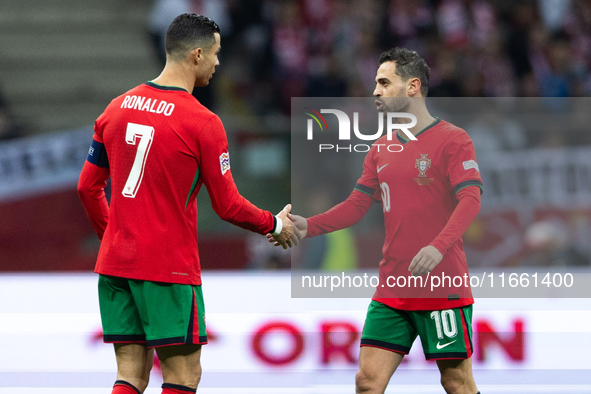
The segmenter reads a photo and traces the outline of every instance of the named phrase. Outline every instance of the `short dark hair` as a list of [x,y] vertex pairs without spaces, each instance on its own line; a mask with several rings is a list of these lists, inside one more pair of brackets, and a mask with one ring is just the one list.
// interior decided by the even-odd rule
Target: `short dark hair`
[[190,50],[196,47],[210,48],[215,42],[214,33],[220,33],[219,26],[210,18],[192,13],[185,13],[176,17],[168,28],[165,39],[165,50],[167,55],[175,56]]
[[428,92],[429,84],[430,71],[428,66],[424,59],[415,51],[404,48],[395,47],[384,52],[380,55],[379,64],[389,61],[394,61],[396,64],[396,74],[406,81],[410,78],[418,78],[421,82],[421,93],[425,98]]

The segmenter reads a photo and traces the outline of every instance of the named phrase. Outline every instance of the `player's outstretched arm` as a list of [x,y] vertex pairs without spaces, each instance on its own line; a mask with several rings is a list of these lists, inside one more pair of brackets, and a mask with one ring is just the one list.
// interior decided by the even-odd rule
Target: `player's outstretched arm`
[[[312,237],[340,230],[351,226],[358,222],[367,212],[373,203],[374,198],[364,193],[354,190],[346,200],[323,213],[312,217],[308,219],[298,215],[289,215],[292,219],[294,232],[297,239],[301,239],[305,237]],[[273,236],[267,236],[270,242],[275,244],[275,247],[279,245]]]
[[[313,237],[340,230],[352,226],[364,217],[374,201],[372,197],[358,191],[353,191],[349,197],[344,201],[325,212],[307,219],[298,215],[289,215],[292,219],[295,236],[298,240],[307,237]],[[268,237],[270,242],[278,246],[278,244],[273,237]]]
[[273,232],[282,242],[282,246],[286,248],[291,245],[292,226],[287,216],[291,208],[289,204],[275,217],[271,212],[262,210],[251,203],[239,193],[233,179],[230,167],[227,138],[222,124],[218,116],[213,116],[202,129],[198,137],[197,148],[199,152],[200,164],[200,178],[208,190],[214,211],[224,220],[240,227],[264,235]]
[[373,204],[375,198],[358,190],[354,190],[347,199],[325,212],[311,217],[307,219],[306,236],[309,238],[344,229],[355,224],[363,218]]

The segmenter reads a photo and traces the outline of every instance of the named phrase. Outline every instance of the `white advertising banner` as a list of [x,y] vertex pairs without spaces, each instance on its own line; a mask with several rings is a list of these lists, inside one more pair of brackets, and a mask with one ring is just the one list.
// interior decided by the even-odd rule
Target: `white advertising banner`
[[93,132],[92,127],[85,127],[79,129],[68,131],[38,135],[0,143],[0,201],[12,200],[49,191],[75,187],[92,139]]
[[[348,387],[344,392],[351,392],[359,351],[359,334],[362,328],[369,299],[290,299],[290,274],[236,274],[204,273],[203,284],[209,340],[202,353],[203,387],[259,387],[263,381],[263,387]],[[7,388],[32,387],[66,387],[75,386],[108,387],[115,379],[115,363],[112,346],[102,343],[97,291],[97,277],[93,274],[39,275],[5,274],[0,277],[0,348],[0,394]],[[480,384],[514,384],[569,385],[591,391],[591,358],[591,303],[585,299],[481,299],[474,306],[474,373]],[[400,385],[413,384],[417,378],[432,385],[438,385],[438,373],[435,363],[425,361],[418,339],[410,354],[406,357],[395,378]],[[159,386],[159,372],[156,366],[151,385]]]

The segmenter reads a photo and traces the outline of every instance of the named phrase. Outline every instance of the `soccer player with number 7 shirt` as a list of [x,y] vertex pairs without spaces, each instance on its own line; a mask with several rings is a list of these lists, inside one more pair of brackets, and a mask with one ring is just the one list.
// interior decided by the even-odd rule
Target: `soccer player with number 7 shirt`
[[[403,278],[407,284],[420,283],[409,276],[441,275],[462,277],[469,272],[461,238],[479,211],[482,183],[472,142],[465,131],[441,119],[431,116],[425,104],[429,80],[429,69],[426,63],[416,52],[401,48],[393,48],[380,55],[374,94],[378,112],[406,112],[416,116],[417,124],[409,130],[417,140],[411,140],[401,131],[395,136],[404,149],[400,152],[391,152],[379,146],[388,143],[385,136],[375,142],[365,158],[362,175],[347,199],[326,212],[307,219],[297,215],[290,215],[301,236],[312,237],[346,228],[358,222],[367,212],[374,201],[382,201],[386,232],[382,260],[379,265],[379,284],[368,309],[361,339],[359,367],[356,377],[356,393],[384,393],[390,379],[418,335],[427,359],[436,361],[441,373],[441,383],[448,394],[477,394],[478,390],[472,375],[471,356],[473,351],[471,322],[473,298],[470,289],[443,288],[432,294],[428,288],[403,289],[389,286],[388,278]],[[275,237],[267,236],[272,243]]]
[[[99,298],[104,341],[114,344],[118,370],[112,394],[134,394],[143,392],[147,387],[156,347],[163,375],[162,394],[195,392],[201,375],[200,356],[202,345],[207,343],[197,239],[197,212],[196,195],[204,184],[207,188],[215,211],[223,220],[261,234],[272,234],[285,249],[297,241],[288,215],[292,206],[288,205],[276,216],[256,207],[238,193],[230,168],[227,138],[220,118],[200,104],[191,94],[193,88],[207,85],[219,63],[220,37],[218,25],[210,19],[196,14],[182,14],[170,24],[165,40],[167,62],[160,76],[115,98],[96,121],[92,143],[79,180],[78,192],[93,227],[102,241],[95,270],[99,275]],[[110,208],[105,197],[104,189],[110,176],[112,193]]]

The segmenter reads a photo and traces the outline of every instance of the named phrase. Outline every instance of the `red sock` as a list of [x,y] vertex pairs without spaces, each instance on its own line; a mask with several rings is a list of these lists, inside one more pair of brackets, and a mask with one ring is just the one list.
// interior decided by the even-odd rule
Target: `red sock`
[[185,386],[167,383],[162,384],[162,394],[189,394],[196,393],[196,389],[193,389]]
[[117,380],[114,386],[111,394],[142,394],[139,390],[129,383],[125,381],[121,380]]

